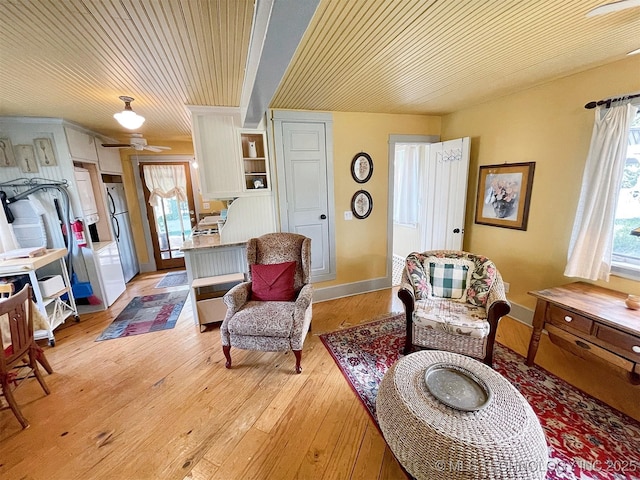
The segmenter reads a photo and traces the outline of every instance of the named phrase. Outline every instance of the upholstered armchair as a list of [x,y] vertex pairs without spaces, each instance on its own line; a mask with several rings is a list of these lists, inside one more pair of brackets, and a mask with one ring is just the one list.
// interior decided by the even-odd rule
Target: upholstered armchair
[[499,319],[510,312],[510,305],[506,298],[502,277],[493,262],[486,257],[462,251],[436,250],[410,254],[406,259],[398,295],[405,307],[407,332],[404,353],[408,354],[417,347],[450,351],[474,357],[492,367],[494,345]]
[[227,368],[231,368],[232,362],[230,352],[232,346],[240,349],[264,351],[293,351],[296,361],[296,373],[301,373],[301,359],[303,344],[311,324],[312,310],[312,285],[310,284],[311,240],[303,235],[291,233],[273,233],[250,239],[247,244],[248,281],[235,286],[223,297],[228,310],[220,329],[222,346]]

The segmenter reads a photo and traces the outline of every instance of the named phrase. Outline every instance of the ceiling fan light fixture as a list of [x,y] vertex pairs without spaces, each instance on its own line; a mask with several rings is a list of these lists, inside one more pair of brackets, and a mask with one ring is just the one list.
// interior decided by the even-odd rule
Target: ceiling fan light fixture
[[137,114],[133,111],[131,107],[131,102],[135,99],[131,98],[133,97],[123,96],[118,97],[125,103],[125,107],[123,111],[118,113],[114,114],[114,118],[118,121],[121,126],[130,130],[134,130],[137,129],[144,123],[145,119],[143,116]]
[[586,13],[586,17],[589,18],[619,11],[640,6],[640,0],[619,0],[615,1],[601,5],[592,9]]

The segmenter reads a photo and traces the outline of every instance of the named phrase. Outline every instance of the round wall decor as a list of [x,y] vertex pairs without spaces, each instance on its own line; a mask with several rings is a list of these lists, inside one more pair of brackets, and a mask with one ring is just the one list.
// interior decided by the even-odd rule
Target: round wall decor
[[351,163],[351,172],[352,176],[357,183],[366,183],[371,177],[373,173],[373,163],[370,155],[364,152],[361,152],[355,155]]
[[356,218],[361,219],[367,218],[370,214],[372,210],[373,206],[373,201],[371,195],[367,191],[363,190],[359,190],[353,195],[351,203],[351,209],[353,214]]

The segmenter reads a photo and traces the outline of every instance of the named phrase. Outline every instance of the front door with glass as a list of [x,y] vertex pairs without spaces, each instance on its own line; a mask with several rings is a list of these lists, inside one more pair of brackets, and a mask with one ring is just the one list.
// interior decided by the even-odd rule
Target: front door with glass
[[147,215],[150,228],[157,270],[185,267],[184,255],[181,249],[183,242],[190,236],[195,222],[194,205],[189,166],[188,162],[164,163],[145,162],[140,165],[140,173],[143,185]]

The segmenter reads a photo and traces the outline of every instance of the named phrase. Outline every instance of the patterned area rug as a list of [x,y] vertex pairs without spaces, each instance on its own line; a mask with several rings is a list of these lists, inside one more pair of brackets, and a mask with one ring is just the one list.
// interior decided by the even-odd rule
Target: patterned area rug
[[154,288],[162,288],[180,286],[189,284],[188,283],[187,271],[178,271],[176,272],[170,272],[165,275],[162,279]]
[[[640,423],[581,391],[536,365],[527,367],[524,358],[504,346],[496,344],[494,359],[495,369],[509,380],[529,402],[537,415],[546,434],[550,459],[548,466],[547,479],[594,480],[640,479]],[[399,357],[405,341],[405,328],[404,315],[391,314],[380,320],[330,333],[319,335],[322,341],[371,416],[376,422],[375,401],[379,384],[385,372]]]
[[188,294],[187,289],[174,292],[135,297],[118,316],[102,333],[95,341],[100,341],[174,328]]

